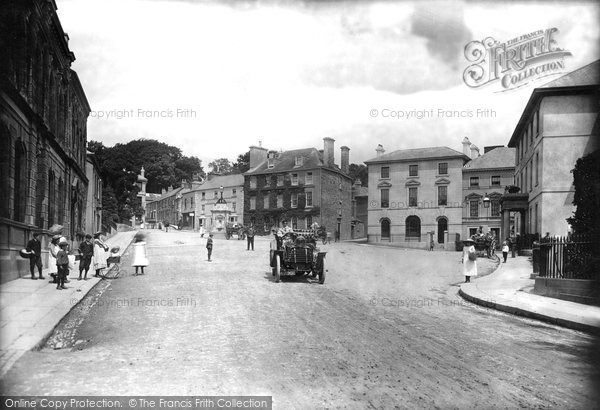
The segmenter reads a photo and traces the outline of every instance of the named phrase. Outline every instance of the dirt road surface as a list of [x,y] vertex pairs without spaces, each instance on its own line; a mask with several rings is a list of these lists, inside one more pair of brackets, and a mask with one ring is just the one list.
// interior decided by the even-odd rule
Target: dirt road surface
[[[590,408],[597,404],[594,394],[599,366],[597,341],[587,334],[516,317],[473,305],[456,296],[457,284],[463,281],[458,253],[403,250],[345,243],[321,246],[328,251],[326,263],[328,270],[325,285],[303,278],[274,283],[268,264],[268,239],[256,238],[256,251],[246,251],[245,242],[216,240],[212,263],[206,261],[205,239],[194,233],[151,231],[148,238],[148,254],[151,264],[145,275],[134,276],[127,253],[119,279],[103,281],[63,322],[43,350],[26,353],[2,380],[3,394],[68,395],[272,395],[275,409],[301,408]],[[480,260],[480,269],[490,271],[493,263]]]

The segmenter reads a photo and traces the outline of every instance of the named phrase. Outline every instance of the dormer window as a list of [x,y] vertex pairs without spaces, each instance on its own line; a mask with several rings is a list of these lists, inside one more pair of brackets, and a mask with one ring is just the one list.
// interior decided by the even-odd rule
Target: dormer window
[[298,167],[302,166],[303,164],[303,157],[299,156],[295,157],[295,166]]
[[272,156],[271,155],[268,159],[268,168],[271,169],[274,167],[274,157]]

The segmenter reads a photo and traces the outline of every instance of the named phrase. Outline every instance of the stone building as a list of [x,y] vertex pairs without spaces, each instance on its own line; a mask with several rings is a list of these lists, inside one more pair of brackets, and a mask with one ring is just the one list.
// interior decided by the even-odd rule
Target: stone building
[[243,214],[244,193],[243,186],[244,178],[242,174],[222,175],[215,175],[209,174],[205,180],[199,181],[193,181],[189,184],[185,183],[186,187],[181,192],[181,203],[182,225],[184,229],[202,230],[208,232],[219,232],[224,233],[224,229],[227,223],[244,223]]
[[387,154],[380,144],[376,150],[377,156],[365,162],[368,168],[369,181],[368,186],[369,195],[368,226],[368,242],[388,242],[405,247],[426,248],[432,239],[437,245],[453,249],[456,238],[462,231],[463,196],[462,187],[462,175],[463,165],[470,160],[469,156],[447,147],[437,147],[399,150]]
[[88,151],[86,154],[86,174],[88,181],[87,199],[86,203],[85,222],[85,232],[92,234],[101,230],[102,230],[102,180],[100,175],[99,166],[94,154]]
[[334,159],[334,139],[327,137],[324,141],[324,149],[308,148],[278,152],[258,146],[250,146],[250,169],[244,175],[244,220],[247,225],[253,223],[259,233],[268,233],[272,227],[277,227],[285,220],[295,229],[306,229],[316,222],[333,234],[340,231],[340,240],[351,239],[352,206],[351,193],[352,180],[349,175],[349,148],[345,146],[341,147],[341,166],[336,166]]
[[[69,38],[62,28],[56,12],[57,6],[54,0],[5,0],[0,12],[0,38],[7,40],[0,42],[0,138],[0,270],[0,282],[12,279],[28,272],[28,261],[18,257],[18,250],[24,247],[34,231],[45,231],[54,224],[61,224],[68,239],[74,241],[84,230],[88,182],[86,171],[87,118],[91,110],[77,75],[70,67],[75,57],[68,44]],[[43,265],[47,265],[47,235],[42,237]]]
[[352,214],[351,237],[353,239],[367,238],[368,210],[368,188],[363,186],[359,178],[357,179],[352,186]]
[[599,122],[600,104],[600,59],[534,90],[510,139],[508,146],[516,149],[515,184],[520,187],[520,193],[504,195],[502,202],[504,231],[509,229],[508,211],[519,212],[518,230],[522,235],[537,234],[566,235],[569,229],[566,219],[572,216],[574,210],[573,201],[574,192],[572,170],[578,158],[582,157],[600,148]]
[[464,202],[462,238],[469,237],[476,233],[479,227],[482,227],[484,232],[493,232],[499,240],[506,238],[501,236],[501,211],[500,200],[507,186],[513,185],[515,165],[515,149],[501,146],[485,147],[483,155],[479,155],[479,149],[465,137],[463,141],[463,153],[472,158],[463,168],[462,174],[463,178],[462,185]]
[[154,194],[150,194],[150,197],[147,197],[146,214],[146,219],[150,226],[151,227],[156,227],[160,224],[161,228],[166,223],[173,225],[178,225],[181,219],[181,193],[184,187],[174,188],[171,185],[167,190],[163,189],[160,195]]

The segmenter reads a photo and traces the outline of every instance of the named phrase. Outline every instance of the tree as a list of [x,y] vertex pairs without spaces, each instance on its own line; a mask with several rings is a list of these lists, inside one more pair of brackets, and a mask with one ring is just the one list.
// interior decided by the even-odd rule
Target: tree
[[208,164],[211,173],[215,174],[219,174],[226,175],[231,173],[233,168],[231,162],[226,158],[220,158],[216,159]]
[[600,149],[586,156],[578,159],[572,172],[573,174],[575,191],[574,196],[573,203],[576,207],[574,214],[567,220],[576,234],[591,234],[593,238],[600,239]]
[[368,171],[367,167],[363,164],[354,164],[354,163],[349,165],[349,174],[353,182],[358,179],[359,179],[364,187],[368,186]]
[[249,170],[250,166],[250,151],[247,151],[246,153],[238,155],[237,160],[235,164],[233,164],[233,169],[234,173],[243,173]]

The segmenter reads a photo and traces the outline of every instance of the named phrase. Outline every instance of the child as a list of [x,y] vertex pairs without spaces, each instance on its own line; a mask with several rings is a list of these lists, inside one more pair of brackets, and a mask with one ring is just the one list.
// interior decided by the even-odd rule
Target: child
[[79,248],[80,256],[81,256],[79,266],[79,275],[78,280],[82,280],[82,274],[85,270],[84,280],[87,280],[87,276],[90,266],[91,262],[94,252],[94,245],[92,241],[92,235],[86,233],[85,240],[80,244]]
[[211,257],[213,246],[213,235],[214,234],[210,233],[207,242],[206,246],[208,254],[208,261],[211,261]]
[[100,277],[100,274],[103,269],[107,268],[107,255],[108,247],[102,239],[103,233],[99,231],[94,236],[93,264],[96,271],[95,277]]
[[467,239],[463,241],[464,246],[463,251],[463,256],[462,260],[463,266],[463,273],[465,276],[465,283],[469,283],[471,276],[477,276],[477,268],[475,246],[474,248],[475,243],[472,239]]
[[149,261],[146,255],[146,243],[144,240],[144,235],[138,232],[134,237],[134,241],[133,245],[134,255],[132,265],[135,269],[135,275],[138,275],[138,268],[141,269],[141,274],[144,274],[144,267],[149,265]]
[[504,241],[502,245],[503,262],[506,263],[507,261],[507,256],[509,251],[509,247],[507,241]]
[[57,253],[56,259],[57,267],[57,290],[67,289],[65,285],[65,281],[68,274],[68,269],[69,263],[67,251],[68,244],[65,240],[65,242],[60,242],[59,245],[60,249]]

